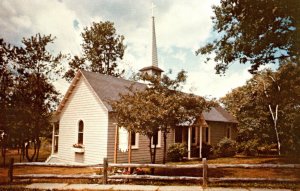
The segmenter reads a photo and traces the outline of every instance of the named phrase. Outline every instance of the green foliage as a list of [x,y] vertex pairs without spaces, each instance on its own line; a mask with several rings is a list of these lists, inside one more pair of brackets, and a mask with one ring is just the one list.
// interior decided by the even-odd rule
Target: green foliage
[[[215,103],[211,101],[207,101],[202,97],[183,93],[178,91],[186,78],[186,74],[182,70],[177,76],[175,80],[170,79],[166,74],[162,78],[149,76],[138,76],[143,80],[148,80],[148,87],[142,91],[136,91],[134,84],[130,89],[131,93],[126,95],[121,95],[121,99],[112,103],[113,110],[115,111],[118,126],[124,127],[130,131],[134,131],[146,136],[151,140],[151,137],[157,133],[160,129],[163,133],[164,141],[164,160],[166,156],[166,143],[167,133],[169,133],[170,129],[184,123],[192,124],[201,114],[203,110],[208,110]],[[151,147],[150,152],[151,154]]]
[[[6,100],[4,108],[6,109],[6,113],[5,119],[9,119],[9,123],[5,123],[5,128],[9,138],[8,143],[16,145],[24,145],[25,142],[32,142],[34,145],[34,153],[32,156],[26,155],[28,161],[38,160],[40,144],[41,144],[40,137],[47,136],[51,133],[49,120],[50,115],[58,101],[58,93],[51,82],[53,80],[59,75],[62,69],[61,60],[64,59],[64,55],[59,54],[55,56],[47,50],[47,46],[55,40],[51,35],[42,35],[38,34],[29,38],[23,38],[22,42],[24,46],[20,47],[15,46],[10,48],[10,45],[1,44],[3,45],[0,49],[1,51],[1,65],[3,77],[1,81],[1,86],[9,83],[9,86],[6,85],[0,88],[7,88],[2,93],[0,100],[2,101]],[[2,83],[3,79],[6,83]],[[1,98],[9,98],[10,99],[3,99]]]
[[[208,43],[197,51],[196,54],[203,54],[214,55],[215,68],[217,73],[225,72],[230,63],[238,62],[242,64],[251,63],[250,73],[255,73],[261,65],[268,63],[276,63],[284,59],[288,58],[293,60],[299,58],[300,48],[300,13],[300,1],[296,0],[245,0],[241,1],[235,0],[222,0],[219,5],[213,7],[214,13],[215,14],[212,18],[214,31],[219,34],[214,37],[213,41]],[[208,55],[207,62],[211,59]]]
[[123,43],[124,39],[124,35],[117,35],[114,26],[112,22],[107,21],[98,23],[93,22],[92,26],[90,28],[86,27],[81,35],[83,39],[83,43],[81,44],[83,49],[83,53],[82,57],[75,56],[69,63],[70,69],[65,73],[64,77],[69,81],[71,81],[75,75],[76,71],[80,69],[114,76],[119,78],[124,72],[124,70],[120,71],[117,69],[118,63],[123,57],[126,46]]
[[187,156],[187,145],[182,143],[177,143],[170,145],[168,149],[167,154],[168,160],[174,162],[178,162],[183,160],[183,157]]
[[[258,146],[278,144],[278,140],[281,144],[283,154],[290,154],[299,153],[299,138],[300,95],[300,68],[299,64],[287,61],[282,63],[278,71],[274,72],[269,70],[265,70],[255,75],[243,86],[235,89],[220,100],[231,113],[233,113],[239,122],[237,142],[246,144],[249,141],[249,148],[252,148],[253,142],[257,142]],[[278,138],[277,139],[274,127],[274,122],[270,109],[271,107],[274,115],[276,106],[278,109],[277,122]]]
[[10,60],[12,59],[12,49],[11,45],[7,43],[2,39],[0,39],[0,106],[1,104],[0,111],[0,130],[4,130],[6,132],[8,131],[7,127],[8,119],[7,121],[8,116],[8,114],[7,116],[9,110],[11,98],[11,92],[13,89],[13,85],[14,76],[13,76],[10,64]]
[[230,139],[226,137],[221,140],[220,141],[217,145],[216,150],[216,154],[221,157],[230,157],[235,155],[237,151],[236,144],[236,142],[235,141]]
[[248,140],[250,141],[239,143],[238,146],[238,152],[248,156],[256,156],[258,154],[258,150],[259,144],[257,140]]

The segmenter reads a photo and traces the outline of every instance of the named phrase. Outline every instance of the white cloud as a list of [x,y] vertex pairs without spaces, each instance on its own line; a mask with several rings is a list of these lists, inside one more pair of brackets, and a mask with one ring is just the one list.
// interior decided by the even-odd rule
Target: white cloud
[[178,52],[174,54],[174,58],[175,58],[181,61],[181,62],[185,62],[186,60],[186,53],[185,53],[182,51],[178,51]]
[[[127,46],[125,53],[124,58],[121,62],[121,68],[126,68],[128,77],[131,72],[136,72],[140,69],[151,64],[151,1],[111,0],[92,1],[72,0],[56,1],[34,0],[23,1],[13,0],[2,0],[0,3],[0,37],[11,43],[16,44],[20,44],[22,37],[29,37],[37,33],[46,34],[51,34],[57,37],[53,45],[50,46],[51,51],[57,52],[70,53],[71,55],[80,54],[82,40],[80,35],[84,27],[89,27],[94,22],[104,21],[108,20],[114,22],[117,33],[125,36],[125,42]],[[227,72],[225,77],[221,77],[215,74],[213,63],[207,65],[202,62],[200,56],[196,57],[194,53],[196,49],[203,45],[209,36],[212,29],[211,17],[213,13],[211,7],[213,4],[217,4],[219,0],[191,0],[187,1],[173,0],[165,0],[163,1],[155,1],[156,7],[155,11],[155,16],[159,66],[166,71],[171,68],[175,73],[182,69],[187,70],[189,75],[188,82],[185,88],[187,90],[192,88],[196,94],[203,95],[212,95],[216,97],[222,96],[232,88],[243,84],[250,76],[245,67],[234,67]],[[68,86],[64,80],[60,80],[54,84],[63,94]]]
[[170,7],[167,13],[163,10],[159,10],[157,27],[159,32],[158,38],[161,46],[168,47],[173,46],[185,48],[191,48],[198,47],[199,42],[206,40],[209,35],[212,25],[210,17],[212,16],[212,11],[211,6],[217,3],[217,1],[205,0],[200,1],[177,1],[173,3],[170,2]]
[[234,88],[244,85],[246,81],[251,78],[251,74],[248,72],[249,66],[243,65],[239,65],[237,63],[227,70],[226,75],[221,76],[221,75],[215,73],[214,65],[213,61],[206,64],[202,62],[200,65],[191,72],[189,73],[188,77],[187,86],[185,87],[185,91],[190,91],[191,88],[193,93],[199,95],[212,97],[219,98],[230,92]]
[[44,34],[46,35],[51,34],[57,38],[54,42],[56,46],[51,46],[55,52],[63,51],[64,52],[77,54],[79,52],[80,44],[81,39],[79,33],[74,30],[73,26],[73,22],[76,17],[75,12],[66,8],[64,4],[60,3],[57,1],[40,1],[34,0],[23,3],[20,3],[20,1],[12,0],[2,0],[2,6],[0,12],[2,12],[0,19],[0,28],[5,30],[0,30],[0,35],[6,40],[12,43],[16,44],[20,44],[22,38],[25,37],[27,38],[38,33]]

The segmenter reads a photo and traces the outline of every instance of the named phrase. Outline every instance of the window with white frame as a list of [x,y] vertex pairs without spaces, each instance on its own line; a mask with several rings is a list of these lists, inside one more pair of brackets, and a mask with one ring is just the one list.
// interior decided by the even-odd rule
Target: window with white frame
[[136,132],[131,131],[131,148],[134,149],[138,149],[139,145],[139,133],[134,133]]
[[83,143],[83,136],[84,128],[84,124],[82,120],[80,120],[78,126],[78,142],[77,143],[82,145]]
[[58,147],[59,133],[59,122],[55,122],[57,123],[54,123],[54,151],[53,149],[54,153],[56,153],[58,152]]
[[156,146],[156,148],[160,148],[161,146],[161,131],[157,131],[156,135],[155,133],[151,140],[152,144],[152,146],[153,148],[155,144]]

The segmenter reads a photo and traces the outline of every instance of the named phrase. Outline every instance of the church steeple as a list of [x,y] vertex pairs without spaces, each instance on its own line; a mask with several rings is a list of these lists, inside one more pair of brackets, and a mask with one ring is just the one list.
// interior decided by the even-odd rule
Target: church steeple
[[158,67],[157,51],[156,39],[155,28],[155,19],[153,15],[152,17],[152,66]]
[[156,41],[155,24],[155,18],[153,12],[154,7],[155,7],[152,2],[152,61],[151,66],[145,67],[139,70],[141,71],[139,72],[143,72],[141,73],[151,75],[161,76],[161,73],[164,71],[158,67],[157,47]]

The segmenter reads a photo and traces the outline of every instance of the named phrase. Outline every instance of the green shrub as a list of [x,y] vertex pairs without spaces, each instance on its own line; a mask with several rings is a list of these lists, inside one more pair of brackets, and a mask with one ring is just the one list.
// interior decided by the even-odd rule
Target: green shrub
[[202,153],[202,158],[209,158],[209,156],[213,153],[213,149],[212,146],[203,142],[202,145],[202,150],[201,155]]
[[168,160],[173,162],[177,162],[182,160],[185,155],[186,157],[188,150],[187,152],[187,148],[186,144],[180,143],[176,143],[171,145],[170,145],[168,149],[167,154]]
[[234,140],[230,139],[229,139],[226,137],[222,139],[217,145],[216,150],[216,154],[221,157],[230,157],[235,155],[237,150],[236,146],[236,142]]
[[258,150],[259,144],[257,140],[248,140],[250,141],[240,143],[239,145],[239,149],[238,150],[245,155],[250,156],[256,156],[258,154]]

